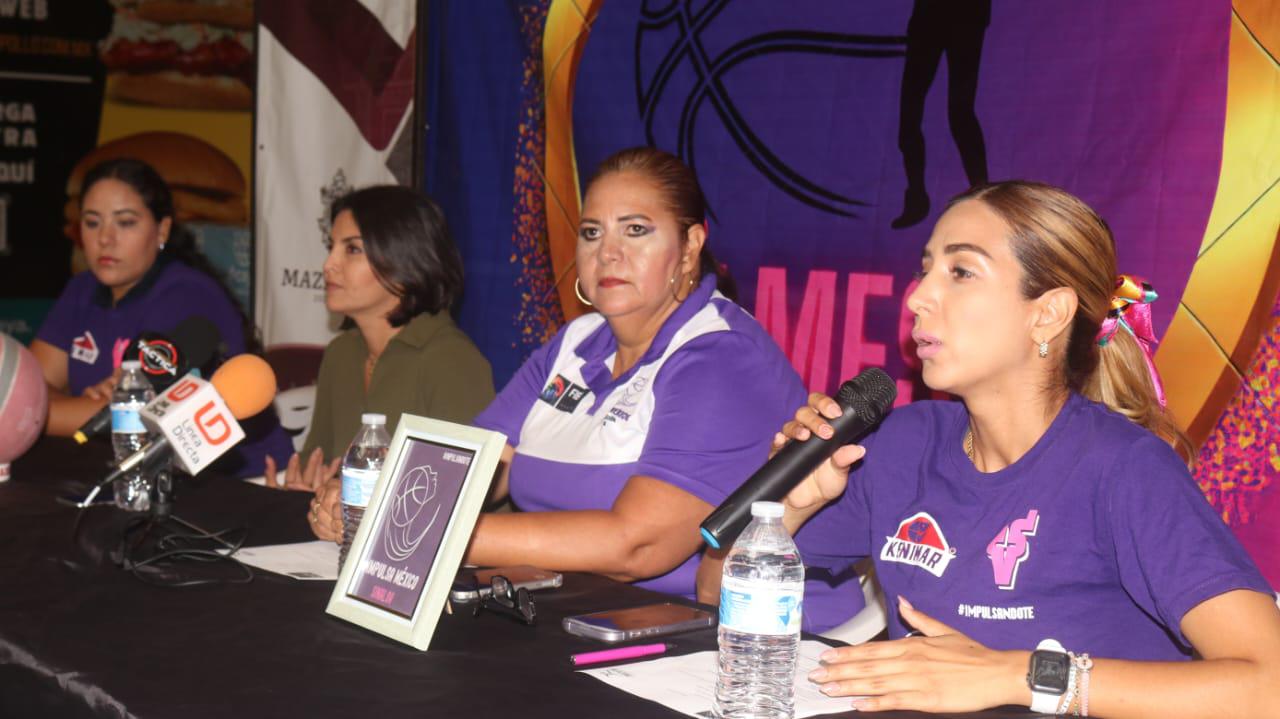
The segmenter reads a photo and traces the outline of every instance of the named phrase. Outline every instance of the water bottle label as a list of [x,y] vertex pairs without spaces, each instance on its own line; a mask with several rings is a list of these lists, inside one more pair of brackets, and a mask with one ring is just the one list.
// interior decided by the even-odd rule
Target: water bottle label
[[113,433],[145,433],[146,429],[142,422],[139,410],[142,405],[132,404],[123,404],[121,405],[113,405],[111,409],[111,427]]
[[739,632],[775,636],[798,634],[801,630],[803,585],[798,583],[781,585],[730,577],[725,577],[722,582],[719,610],[719,622],[722,627]]
[[349,468],[343,467],[342,472],[342,502],[347,505],[366,507],[372,494],[380,473],[378,470]]

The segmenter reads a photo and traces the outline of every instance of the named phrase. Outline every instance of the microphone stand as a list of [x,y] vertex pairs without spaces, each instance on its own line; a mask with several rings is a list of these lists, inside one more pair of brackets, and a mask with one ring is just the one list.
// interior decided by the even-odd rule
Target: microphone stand
[[240,543],[231,543],[221,537],[232,529],[215,532],[211,532],[173,513],[174,500],[172,468],[167,471],[159,470],[154,478],[152,500],[149,517],[143,520],[156,527],[162,527],[166,524],[171,523],[190,531],[198,538],[219,543],[228,550],[226,556],[233,554],[239,549]]
[[[249,583],[253,577],[252,571],[233,556],[243,544],[247,534],[243,527],[229,529],[213,532],[183,518],[174,513],[173,473],[163,461],[159,467],[151,470],[154,474],[151,508],[146,516],[134,518],[123,529],[120,545],[119,565],[142,581],[162,586],[179,587],[223,583]],[[226,579],[210,578],[167,578],[151,576],[142,569],[183,560],[201,562],[229,562],[236,568],[238,576]],[[154,533],[157,537],[154,550],[146,555],[139,552],[146,539]],[[229,541],[226,535],[236,535]]]

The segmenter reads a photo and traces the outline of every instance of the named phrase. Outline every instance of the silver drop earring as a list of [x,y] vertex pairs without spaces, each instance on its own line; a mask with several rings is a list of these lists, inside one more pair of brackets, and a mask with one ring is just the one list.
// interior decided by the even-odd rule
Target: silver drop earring
[[1040,358],[1043,359],[1048,357],[1049,350],[1049,346],[1047,340],[1041,340],[1038,344],[1038,353]]

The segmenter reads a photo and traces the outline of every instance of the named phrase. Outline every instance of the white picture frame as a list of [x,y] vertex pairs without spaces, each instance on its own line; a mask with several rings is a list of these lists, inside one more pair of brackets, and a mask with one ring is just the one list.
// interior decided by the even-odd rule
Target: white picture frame
[[325,612],[423,651],[427,650],[506,444],[505,434],[409,414],[402,414],[382,469]]

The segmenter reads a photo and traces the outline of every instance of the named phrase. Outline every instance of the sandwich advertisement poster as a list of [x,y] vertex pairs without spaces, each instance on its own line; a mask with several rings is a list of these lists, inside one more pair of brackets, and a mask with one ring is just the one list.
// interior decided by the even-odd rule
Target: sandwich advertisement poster
[[0,328],[28,342],[71,275],[86,269],[78,231],[81,181],[92,165],[112,158],[133,157],[152,164],[173,190],[177,220],[191,230],[234,294],[248,310],[252,254],[248,197],[255,67],[253,0],[79,0],[75,2],[35,1],[0,3],[0,76],[7,91],[0,93]]

